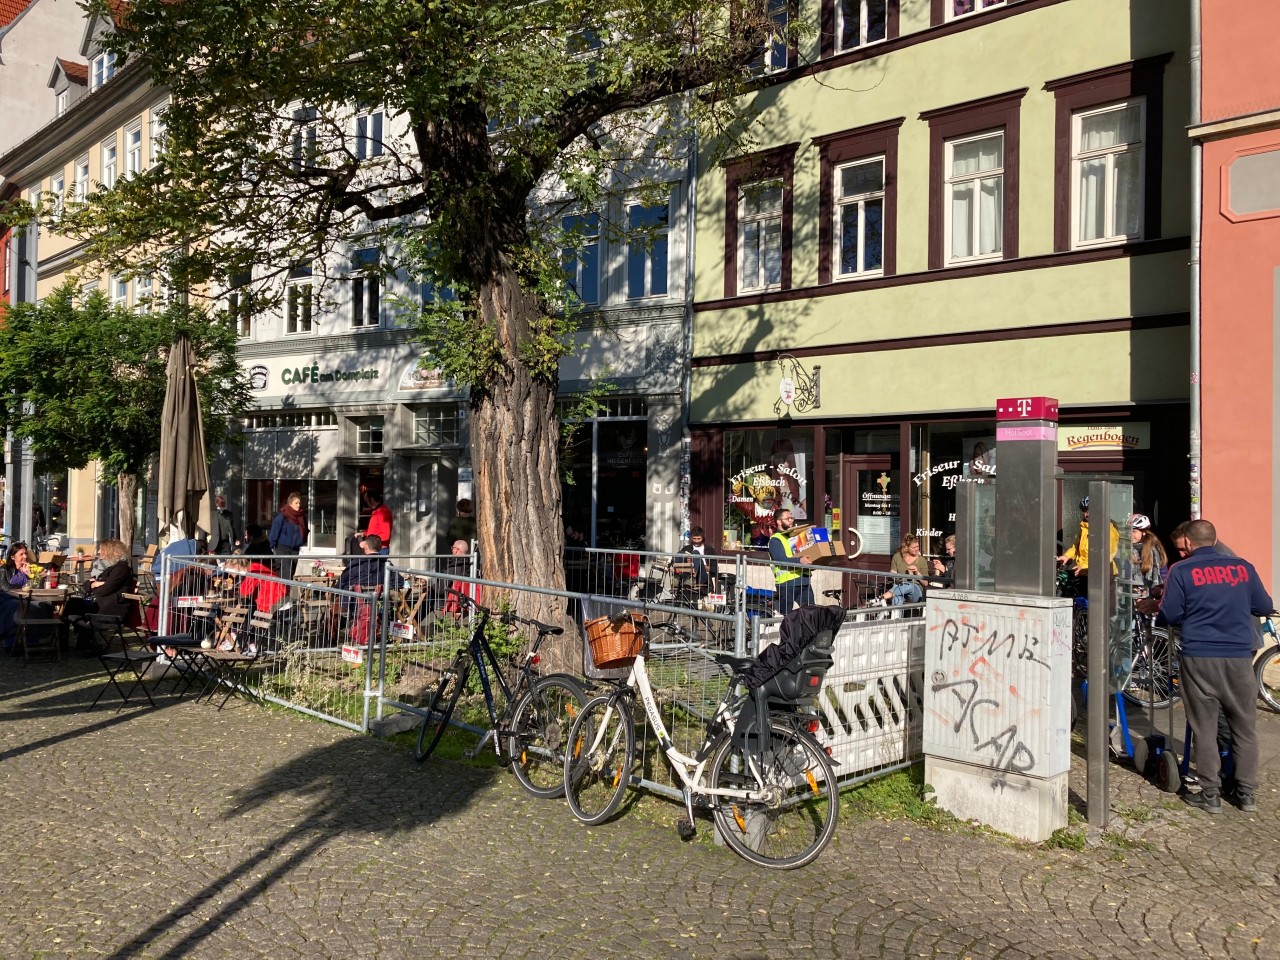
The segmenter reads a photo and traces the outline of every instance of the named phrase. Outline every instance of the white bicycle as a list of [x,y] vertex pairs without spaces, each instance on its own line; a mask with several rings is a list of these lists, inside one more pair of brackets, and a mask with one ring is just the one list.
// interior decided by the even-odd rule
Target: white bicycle
[[681,783],[687,816],[677,824],[683,840],[695,835],[694,806],[710,809],[719,834],[734,851],[752,863],[769,868],[797,868],[812,862],[832,840],[838,819],[839,795],[833,767],[822,745],[811,735],[819,728],[817,719],[797,711],[796,705],[816,695],[831,658],[831,642],[813,641],[756,691],[748,691],[743,675],[757,660],[719,653],[713,659],[733,675],[728,690],[707,723],[703,744],[692,756],[675,748],[657,705],[647,672],[647,622],[643,644],[635,648],[627,677],[611,682],[616,689],[587,703],[570,730],[564,768],[565,795],[576,818],[592,826],[614,815],[633,776],[635,765],[635,701],[638,694],[653,733]]

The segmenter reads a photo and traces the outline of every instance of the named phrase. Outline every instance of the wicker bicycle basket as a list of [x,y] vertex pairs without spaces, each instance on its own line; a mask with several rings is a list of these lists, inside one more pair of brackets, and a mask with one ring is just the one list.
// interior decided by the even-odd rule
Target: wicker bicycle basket
[[584,625],[593,662],[597,669],[628,667],[642,651],[647,634],[648,618],[641,614],[629,612],[614,617],[602,616],[587,621]]

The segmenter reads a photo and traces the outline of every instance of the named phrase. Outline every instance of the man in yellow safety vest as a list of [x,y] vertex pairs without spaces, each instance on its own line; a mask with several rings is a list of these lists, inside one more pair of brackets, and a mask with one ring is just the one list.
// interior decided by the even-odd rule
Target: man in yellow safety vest
[[812,606],[815,602],[808,572],[789,565],[801,562],[796,557],[786,533],[796,526],[790,509],[782,508],[775,511],[774,516],[776,531],[769,540],[769,554],[774,562],[772,566],[776,592],[775,610],[780,615],[786,614],[795,606]]

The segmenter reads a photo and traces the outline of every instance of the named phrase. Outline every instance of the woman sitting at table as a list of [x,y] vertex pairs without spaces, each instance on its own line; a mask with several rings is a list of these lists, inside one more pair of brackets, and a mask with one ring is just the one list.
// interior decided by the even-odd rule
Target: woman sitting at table
[[87,617],[91,614],[118,616],[127,624],[137,608],[121,595],[136,590],[136,580],[127,548],[119,539],[105,539],[98,544],[98,556],[107,564],[100,577],[89,581],[83,587],[81,596],[69,598],[64,611],[65,618],[75,627],[78,650],[92,652],[95,647],[92,626]]
[[272,614],[288,595],[288,586],[274,579],[267,579],[275,576],[273,570],[258,560],[242,559],[237,558],[228,562],[226,566],[240,578],[238,593],[241,597],[253,599],[254,608],[261,613]]
[[11,652],[14,644],[17,618],[22,605],[18,592],[30,586],[29,559],[28,549],[25,543],[15,542],[8,550],[3,566],[0,566],[0,645],[6,653]]

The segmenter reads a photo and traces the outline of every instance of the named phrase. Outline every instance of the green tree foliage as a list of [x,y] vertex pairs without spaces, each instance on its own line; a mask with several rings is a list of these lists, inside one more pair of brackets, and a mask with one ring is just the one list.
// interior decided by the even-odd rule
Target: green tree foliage
[[[205,367],[199,383],[207,442],[213,450],[227,439],[229,419],[243,415],[249,400],[248,388],[235,360],[235,333],[225,325],[177,303],[151,313],[111,306],[103,293],[95,291],[78,303],[75,286],[69,282],[40,303],[22,303],[9,309],[0,328],[0,420],[19,439],[29,441],[36,456],[51,468],[79,468],[98,460],[107,476],[141,478],[159,452],[160,434],[158,427],[164,403],[168,352],[178,332],[186,332]],[[133,504],[121,504],[122,534],[127,510],[131,533]]]
[[[258,305],[271,304],[269,283],[299,263],[332,264],[323,257],[352,243],[383,245],[383,268],[409,274],[454,292],[421,312],[420,327],[446,372],[470,388],[479,537],[488,575],[548,586],[562,585],[555,402],[558,362],[566,347],[559,213],[573,206],[598,209],[607,190],[643,190],[655,167],[687,164],[692,124],[711,132],[700,145],[735,143],[733,96],[755,77],[750,64],[773,28],[767,0],[707,4],[698,0],[562,0],[556,3],[478,0],[138,0],[128,6],[115,43],[123,58],[142,57],[155,83],[169,91],[168,150],[159,165],[68,211],[59,228],[87,242],[88,255],[111,269],[161,269],[175,288],[197,289],[205,280],[254,272]],[[386,110],[380,141],[360,119],[372,106]],[[536,190],[550,184],[563,207],[534,204]]]

